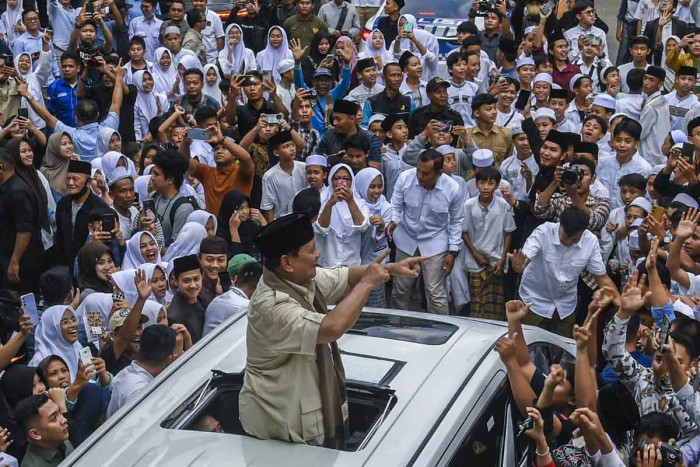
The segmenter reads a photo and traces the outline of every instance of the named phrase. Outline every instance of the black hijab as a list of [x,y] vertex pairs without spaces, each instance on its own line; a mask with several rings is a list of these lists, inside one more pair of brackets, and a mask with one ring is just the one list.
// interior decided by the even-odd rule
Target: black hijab
[[[250,203],[249,197],[239,190],[232,190],[224,196],[217,217],[217,230],[216,235],[223,238],[229,246],[231,242],[231,234],[229,226],[229,221],[234,212],[239,209],[244,201]],[[255,248],[253,242],[254,237],[260,229],[260,225],[255,221],[249,217],[249,219],[241,223],[238,228],[238,232],[241,240],[241,249],[246,253],[255,257]]]
[[32,395],[34,383],[34,377],[38,370],[37,368],[20,364],[14,364],[6,369],[0,381],[0,390],[4,395],[9,405],[14,408],[20,400]]
[[78,262],[78,286],[80,290],[91,289],[96,292],[107,293],[111,293],[113,290],[112,284],[108,281],[101,279],[97,276],[95,268],[97,263],[105,253],[113,254],[103,242],[89,242],[80,249],[77,256]]
[[[28,167],[23,164],[20,155],[20,148],[22,141],[32,147],[28,139],[18,137],[10,140],[5,147],[8,152],[12,157],[15,163],[15,173],[28,185],[35,195],[39,212],[40,220],[42,228],[46,230],[50,230],[50,225],[48,217],[48,199],[46,191],[40,179],[38,170],[32,165]],[[31,152],[35,153],[33,147]]]

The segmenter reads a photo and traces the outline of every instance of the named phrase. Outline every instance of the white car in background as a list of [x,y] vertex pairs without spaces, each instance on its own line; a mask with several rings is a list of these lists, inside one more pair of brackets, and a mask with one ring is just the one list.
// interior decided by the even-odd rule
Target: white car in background
[[[145,392],[115,414],[71,454],[62,465],[91,467],[196,466],[407,466],[524,466],[526,461],[528,441],[516,436],[521,415],[513,402],[505,368],[493,348],[497,339],[507,333],[506,323],[390,310],[365,309],[354,328],[339,340],[346,371],[350,414],[350,434],[347,449],[343,451],[271,440],[260,440],[245,434],[238,419],[238,397],[242,384],[246,358],[246,314],[232,317],[187,352],[154,380]],[[576,349],[573,342],[537,328],[525,327],[524,333],[531,350],[553,358],[539,358],[542,367],[562,360],[573,361]],[[206,413],[220,421],[224,433],[193,431],[196,421]]]

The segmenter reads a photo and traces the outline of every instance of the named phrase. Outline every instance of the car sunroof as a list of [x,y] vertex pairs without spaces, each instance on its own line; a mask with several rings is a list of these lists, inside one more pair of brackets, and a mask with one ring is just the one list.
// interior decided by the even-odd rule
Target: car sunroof
[[446,343],[454,333],[458,330],[458,326],[451,324],[427,319],[379,313],[362,313],[357,321],[350,331],[350,333],[430,345],[440,345]]

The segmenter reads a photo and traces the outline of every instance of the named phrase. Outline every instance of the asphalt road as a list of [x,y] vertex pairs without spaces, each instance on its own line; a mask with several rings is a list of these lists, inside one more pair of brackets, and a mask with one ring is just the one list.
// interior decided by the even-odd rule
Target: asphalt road
[[595,5],[597,15],[608,25],[609,29],[607,36],[610,56],[609,58],[613,64],[615,63],[617,56],[619,45],[615,37],[617,24],[617,14],[620,5],[619,1],[605,0],[606,1],[598,0]]

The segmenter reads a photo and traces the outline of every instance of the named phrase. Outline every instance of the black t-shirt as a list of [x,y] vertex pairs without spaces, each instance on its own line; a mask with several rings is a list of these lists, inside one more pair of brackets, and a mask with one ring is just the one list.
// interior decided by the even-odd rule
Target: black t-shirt
[[[572,421],[566,416],[555,410],[553,412],[554,416],[558,418],[561,424],[561,430],[556,439],[557,446],[568,444],[576,427]],[[546,377],[543,373],[538,370],[535,370],[530,382],[531,387],[538,397],[544,388],[544,385]]]
[[398,18],[396,21],[392,20],[389,16],[383,16],[378,19],[377,25],[377,29],[383,34],[385,42],[385,48],[389,48],[392,42],[394,41],[398,34]]
[[0,186],[0,219],[2,219],[2,226],[0,230],[0,262],[3,268],[0,277],[4,277],[6,270],[14,250],[17,232],[31,232],[30,242],[20,262],[20,271],[27,271],[41,266],[40,261],[43,250],[40,228],[41,224],[36,197],[32,190],[16,173]]
[[272,101],[264,99],[263,104],[259,110],[257,109],[249,102],[244,105],[239,105],[236,110],[239,130],[242,138],[251,130],[256,126],[261,114],[274,114],[278,113]]
[[116,375],[117,373],[131,364],[132,360],[125,357],[124,353],[117,359],[114,352],[114,342],[109,342],[100,350],[100,356],[105,362],[106,367],[107,371],[113,375]]

